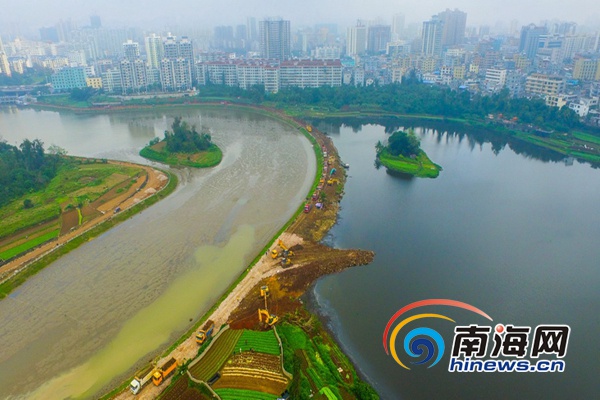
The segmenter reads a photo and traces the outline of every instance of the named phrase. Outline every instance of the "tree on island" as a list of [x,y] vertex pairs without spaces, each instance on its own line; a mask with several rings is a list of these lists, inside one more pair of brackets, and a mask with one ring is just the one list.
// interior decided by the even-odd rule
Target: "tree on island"
[[190,126],[187,122],[183,121],[181,117],[176,117],[172,125],[172,131],[165,131],[165,135],[166,147],[169,152],[178,153],[194,153],[208,150],[212,144],[210,134],[202,132],[203,133],[198,133],[194,125]]
[[395,156],[411,157],[419,154],[420,150],[420,141],[411,129],[409,132],[397,131],[392,134],[388,140],[388,145],[384,147],[382,143],[378,142],[376,147],[378,154],[383,150],[386,149],[389,154]]

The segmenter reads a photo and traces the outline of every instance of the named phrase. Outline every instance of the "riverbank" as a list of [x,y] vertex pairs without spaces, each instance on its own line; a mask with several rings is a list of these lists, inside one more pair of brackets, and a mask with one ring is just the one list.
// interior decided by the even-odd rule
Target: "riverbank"
[[118,161],[107,161],[110,164],[144,169],[147,178],[138,180],[109,200],[98,205],[96,214],[84,223],[54,240],[46,243],[23,255],[14,259],[0,267],[0,277],[3,281],[0,285],[0,299],[5,297],[22,284],[30,277],[43,269],[55,260],[96,237],[121,222],[127,219],[170,194],[177,187],[177,179],[173,174],[150,167]]

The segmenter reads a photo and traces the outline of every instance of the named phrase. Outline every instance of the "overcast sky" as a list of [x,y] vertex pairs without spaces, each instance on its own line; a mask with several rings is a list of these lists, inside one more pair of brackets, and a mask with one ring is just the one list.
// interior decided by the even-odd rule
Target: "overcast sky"
[[509,24],[511,20],[517,20],[522,25],[543,20],[566,20],[588,25],[600,25],[600,8],[598,0],[421,0],[234,0],[208,1],[204,0],[0,0],[0,31],[5,32],[16,24],[23,24],[30,29],[54,25],[58,20],[71,18],[81,26],[89,24],[89,15],[96,14],[100,16],[104,26],[164,26],[170,24],[211,28],[216,25],[231,25],[244,24],[248,15],[261,19],[268,16],[278,16],[291,20],[292,28],[319,22],[332,22],[340,24],[342,28],[357,19],[368,19],[382,18],[384,22],[391,23],[391,16],[396,13],[405,13],[407,23],[424,21],[434,14],[449,8],[457,8],[467,13],[467,26],[476,26],[486,24],[493,27],[498,20]]

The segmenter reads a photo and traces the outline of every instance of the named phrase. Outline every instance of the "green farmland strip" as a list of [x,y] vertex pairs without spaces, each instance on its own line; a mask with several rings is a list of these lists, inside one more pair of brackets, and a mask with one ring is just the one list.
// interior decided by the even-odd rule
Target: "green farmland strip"
[[329,387],[324,387],[318,392],[326,396],[328,400],[338,400],[338,398],[332,391]]
[[233,353],[236,344],[242,334],[243,330],[233,330],[229,329],[222,334],[207,352],[200,361],[190,368],[190,372],[194,378],[205,381],[209,380],[221,367],[225,362]]
[[35,238],[20,245],[9,249],[4,251],[0,253],[0,259],[7,260],[17,255],[29,250],[50,240],[56,238],[59,234],[59,230],[55,230]]
[[280,355],[279,343],[276,338],[274,332],[271,330],[263,332],[258,331],[244,330],[244,331],[237,343],[234,350],[250,351],[251,350],[257,352],[275,355]]
[[265,393],[250,390],[236,389],[216,389],[215,392],[220,396],[222,400],[273,400],[277,399],[277,396]]

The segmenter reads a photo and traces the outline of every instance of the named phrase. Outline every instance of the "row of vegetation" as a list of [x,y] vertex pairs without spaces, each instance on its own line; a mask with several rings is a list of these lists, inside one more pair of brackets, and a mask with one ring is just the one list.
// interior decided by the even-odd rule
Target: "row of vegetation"
[[401,84],[358,86],[347,85],[336,87],[302,88],[296,87],[282,88],[277,94],[264,93],[264,87],[258,85],[247,90],[219,85],[211,85],[201,88],[200,93],[201,98],[215,98],[219,99],[236,98],[255,104],[265,103],[292,110],[309,106],[316,110],[349,112],[385,112],[410,115],[433,115],[457,119],[483,119],[490,114],[499,114],[526,124],[534,124],[541,128],[565,131],[575,128],[584,128],[577,114],[567,107],[560,108],[547,106],[541,98],[512,98],[507,89],[491,95],[472,94],[468,91],[452,90],[447,87],[423,84],[413,74],[404,79]]
[[399,131],[394,132],[388,139],[388,144],[386,147],[379,141],[376,146],[377,156],[377,164],[385,166],[388,170],[420,177],[436,178],[439,174],[441,167],[433,163],[426,154],[420,147],[420,141],[411,129],[409,132]]
[[212,141],[211,135],[204,129],[200,132],[197,131],[195,126],[191,126],[180,117],[176,117],[171,127],[172,131],[165,131],[165,137],[162,141],[158,138],[153,139],[148,145],[140,151],[140,155],[148,159],[164,163],[173,166],[184,166],[200,168],[210,167],[218,164],[222,158],[222,152]]
[[372,387],[358,377],[351,363],[338,346],[324,333],[320,322],[313,317],[306,318],[306,316],[290,315],[287,321],[278,325],[277,329],[283,345],[284,363],[285,369],[293,373],[293,380],[289,389],[291,398],[309,399],[318,393],[324,394],[329,398],[379,399],[379,397]]
[[235,347],[236,350],[247,351],[254,351],[267,354],[276,355],[280,354],[279,344],[272,330],[261,332],[262,331],[244,330]]
[[229,329],[221,334],[216,340],[217,341],[207,352],[200,361],[190,368],[189,370],[192,376],[196,379],[204,381],[208,381],[221,367],[236,349],[236,345],[243,332],[242,330],[235,330]]

